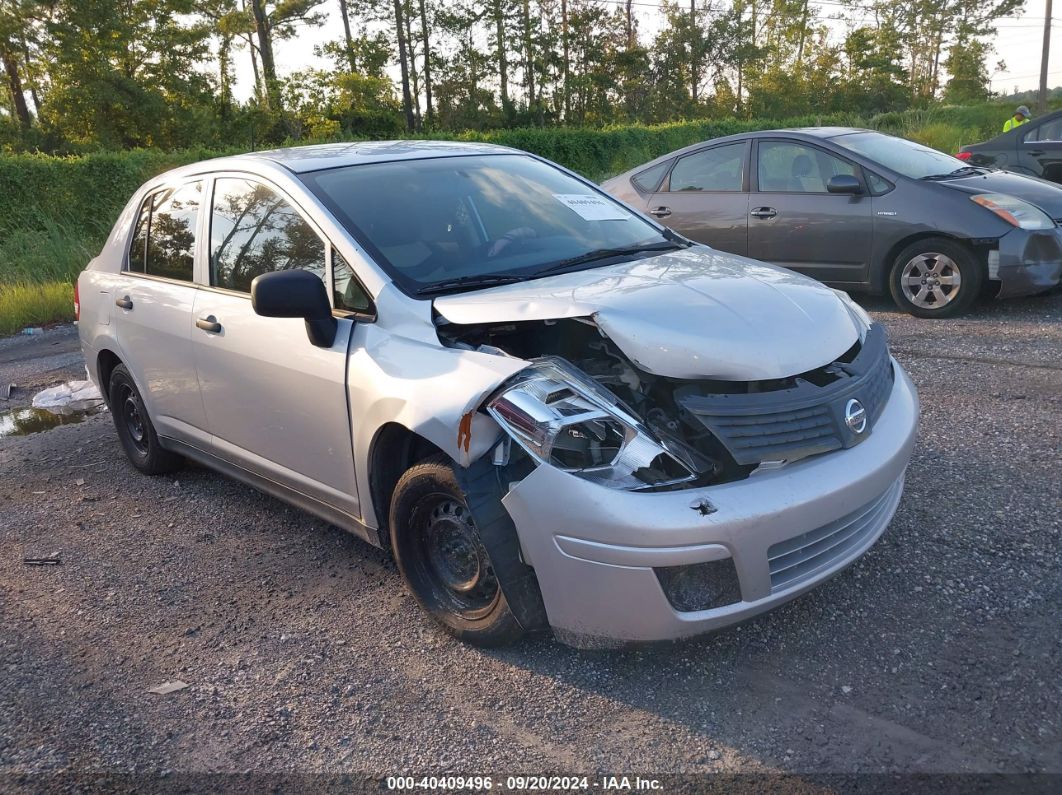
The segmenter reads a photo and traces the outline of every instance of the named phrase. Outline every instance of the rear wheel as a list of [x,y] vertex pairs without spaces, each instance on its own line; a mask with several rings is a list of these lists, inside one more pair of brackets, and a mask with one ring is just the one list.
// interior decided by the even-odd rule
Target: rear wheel
[[162,448],[138,390],[125,364],[118,364],[111,373],[108,391],[109,405],[120,441],[131,463],[144,474],[154,475],[168,473],[180,468],[182,461],[181,457]]
[[408,587],[420,605],[451,634],[475,645],[494,646],[513,642],[522,636],[523,632],[502,591],[494,566],[481,537],[451,463],[443,457],[435,457],[409,469],[398,482],[393,496],[390,515],[391,541],[399,569]]
[[958,242],[942,238],[927,238],[909,245],[897,256],[890,273],[890,291],[897,304],[912,315],[924,318],[938,318],[951,317],[966,312],[980,294],[985,275],[983,266],[971,250]]

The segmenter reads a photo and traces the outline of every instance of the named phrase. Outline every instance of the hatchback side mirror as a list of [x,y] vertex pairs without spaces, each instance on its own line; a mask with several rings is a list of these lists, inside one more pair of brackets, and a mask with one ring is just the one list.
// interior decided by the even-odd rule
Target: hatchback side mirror
[[319,277],[305,270],[287,270],[266,273],[258,276],[251,282],[251,295],[252,307],[256,314],[266,317],[291,318],[304,318],[309,342],[318,347],[330,348],[335,340],[338,324],[334,317],[323,282]]
[[827,184],[827,192],[834,194],[839,194],[860,195],[864,192],[862,186],[858,178],[852,175],[840,174],[830,178]]

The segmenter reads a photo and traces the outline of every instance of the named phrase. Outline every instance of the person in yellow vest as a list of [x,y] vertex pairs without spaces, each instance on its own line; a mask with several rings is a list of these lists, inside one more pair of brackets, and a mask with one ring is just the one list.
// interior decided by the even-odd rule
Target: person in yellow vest
[[1003,127],[1003,133],[1008,132],[1013,129],[1029,122],[1031,115],[1027,106],[1021,105],[1016,110],[1014,116],[1006,121]]

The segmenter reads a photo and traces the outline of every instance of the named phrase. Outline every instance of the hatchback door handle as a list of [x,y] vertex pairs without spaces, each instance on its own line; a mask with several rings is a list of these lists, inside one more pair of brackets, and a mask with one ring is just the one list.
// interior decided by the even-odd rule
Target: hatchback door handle
[[196,324],[197,328],[201,329],[210,333],[221,333],[222,327],[214,315],[209,315],[206,317],[197,319]]
[[115,300],[115,305],[123,309],[130,310],[133,308],[133,303],[127,294],[126,296]]
[[760,207],[753,209],[750,213],[750,215],[759,219],[768,219],[776,217],[777,212],[774,208],[768,207]]
[[661,206],[649,211],[651,212],[649,213],[658,218],[666,217],[671,215],[671,211],[669,207]]

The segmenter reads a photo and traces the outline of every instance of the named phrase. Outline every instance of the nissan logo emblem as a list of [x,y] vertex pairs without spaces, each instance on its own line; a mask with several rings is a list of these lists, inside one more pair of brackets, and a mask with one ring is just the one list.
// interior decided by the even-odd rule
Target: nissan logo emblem
[[850,430],[857,434],[861,434],[866,429],[867,423],[867,418],[866,411],[862,404],[857,399],[850,399],[845,406],[845,421]]

